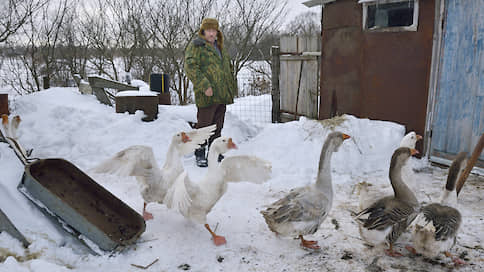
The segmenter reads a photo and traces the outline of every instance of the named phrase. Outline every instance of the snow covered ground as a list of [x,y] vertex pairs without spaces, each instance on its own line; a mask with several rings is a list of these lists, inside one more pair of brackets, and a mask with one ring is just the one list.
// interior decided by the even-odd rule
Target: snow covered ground
[[[0,271],[143,271],[130,264],[147,265],[158,259],[147,271],[427,271],[452,270],[453,266],[451,260],[442,256],[441,260],[431,261],[409,255],[403,247],[409,243],[408,233],[402,236],[397,247],[405,256],[394,259],[383,254],[383,248],[367,248],[359,237],[357,224],[352,220],[349,210],[357,211],[358,199],[356,184],[365,180],[392,193],[387,179],[390,156],[405,133],[405,128],[398,124],[346,116],[323,122],[305,119],[282,124],[254,125],[248,117],[235,114],[229,106],[222,135],[232,136],[239,149],[225,154],[252,154],[272,162],[272,179],[261,185],[246,183],[230,183],[227,191],[208,216],[208,221],[217,233],[226,237],[228,244],[218,247],[214,246],[206,229],[160,204],[150,203],[146,209],[154,215],[154,220],[147,221],[146,230],[136,244],[120,253],[97,256],[89,254],[85,247],[49,220],[16,189],[23,173],[23,166],[6,144],[0,142],[0,207],[32,244],[25,250],[18,241],[4,232],[0,234]],[[23,146],[34,149],[32,156],[42,158],[64,158],[74,164],[141,214],[143,202],[136,179],[90,173],[90,169],[122,149],[137,144],[151,146],[160,165],[164,162],[169,142],[174,133],[190,129],[187,121],[196,121],[196,106],[160,106],[158,119],[152,122],[141,122],[142,112],[132,115],[115,113],[113,108],[98,103],[94,96],[82,95],[74,88],[53,88],[26,96],[19,96],[10,102],[12,113],[20,115],[23,120],[19,129],[19,140]],[[267,205],[280,198],[292,188],[309,184],[315,181],[320,150],[326,136],[333,128],[353,136],[332,157],[332,175],[335,192],[335,198],[332,211],[315,234],[305,238],[318,240],[322,249],[318,252],[305,251],[299,245],[299,240],[277,237],[267,228],[260,211]],[[457,243],[452,252],[466,259],[468,264],[455,270],[462,271],[484,271],[484,201],[482,196],[483,178],[471,175],[464,187],[459,199],[463,220]],[[418,197],[420,201],[437,200],[444,185],[448,170],[429,166],[425,160],[411,159],[419,185]],[[201,178],[206,170],[194,166],[194,156],[184,157],[184,165],[193,181]]]

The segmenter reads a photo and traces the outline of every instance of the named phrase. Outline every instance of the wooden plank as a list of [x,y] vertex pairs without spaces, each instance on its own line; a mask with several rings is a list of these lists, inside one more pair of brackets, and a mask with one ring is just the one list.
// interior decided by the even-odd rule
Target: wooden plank
[[297,98],[296,96],[299,80],[301,61],[285,61],[281,60],[280,86],[281,104],[279,109],[292,112],[296,112],[296,102]]
[[93,87],[92,86],[92,91],[93,91],[96,97],[101,103],[106,105],[113,106],[106,92],[103,88]]
[[272,110],[272,123],[276,123],[281,122],[280,113],[280,88],[279,84],[280,80],[279,76],[280,74],[280,57],[279,55],[280,51],[279,47],[273,46],[271,49],[272,60],[271,64],[272,76],[271,82]]
[[309,61],[317,59],[317,56],[309,55],[302,55],[300,56],[296,55],[292,56],[288,55],[282,55],[281,57],[280,55],[280,60],[283,61]]
[[298,37],[298,52],[312,52],[321,51],[321,37],[319,36],[300,36],[302,37]]
[[282,36],[280,39],[280,52],[298,52],[298,40],[296,36]]
[[472,169],[476,163],[478,157],[481,155],[484,148],[484,132],[480,137],[478,142],[474,149],[472,154],[470,158],[468,159],[467,164],[463,172],[460,176],[458,182],[457,180],[456,189],[457,195],[459,194],[464,184]]
[[312,118],[318,118],[318,105],[319,83],[319,63],[316,58],[312,60],[310,61],[305,61],[301,75],[302,77],[300,83],[300,89],[297,109],[299,109],[297,113]]
[[139,90],[139,88],[137,87],[126,84],[116,81],[107,79],[97,76],[89,76],[88,78],[89,84],[90,82],[91,87],[106,88],[116,89],[120,91],[125,90]]

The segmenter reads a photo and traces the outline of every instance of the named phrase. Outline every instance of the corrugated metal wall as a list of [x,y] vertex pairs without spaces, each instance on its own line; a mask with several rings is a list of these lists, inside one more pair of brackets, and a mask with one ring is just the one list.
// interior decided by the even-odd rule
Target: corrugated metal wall
[[[432,39],[434,24],[434,0],[419,1],[419,11],[418,32],[368,32],[362,30],[362,6],[353,0],[339,0],[325,6],[323,16],[322,61],[320,119],[330,118],[333,113],[349,113],[364,118],[394,121],[405,125],[408,131],[413,130],[423,135],[425,128],[427,101],[432,51]],[[423,150],[420,143],[419,149]]]
[[[437,162],[441,159],[453,160],[455,154],[461,151],[466,151],[471,153],[479,138],[484,131],[484,19],[484,1],[478,0],[445,0],[443,41],[438,80],[435,111],[433,120],[430,159]],[[484,154],[481,154],[476,166],[484,168]]]

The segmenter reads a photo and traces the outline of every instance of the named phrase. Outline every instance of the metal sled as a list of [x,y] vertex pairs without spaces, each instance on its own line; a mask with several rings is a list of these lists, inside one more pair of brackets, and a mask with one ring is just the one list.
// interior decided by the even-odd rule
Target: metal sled
[[13,237],[17,239],[22,243],[24,247],[28,247],[30,244],[26,239],[18,230],[6,215],[0,208],[0,232],[6,231],[8,233]]
[[116,197],[71,163],[63,159],[41,159],[25,166],[25,171],[18,189],[41,208],[57,218],[61,222],[98,245],[102,250],[111,251],[122,248],[136,241],[145,229],[145,222],[142,216]]
[[[54,217],[61,226],[90,246],[89,241],[93,242],[101,249],[107,251],[118,251],[135,242],[144,231],[146,227],[143,217],[71,163],[63,159],[58,158],[46,159],[32,159],[27,157],[20,145],[15,139],[4,137],[0,133],[0,137],[7,141],[25,166],[24,174],[17,190],[21,192],[37,206],[47,213]],[[7,217],[6,223],[10,222]],[[10,223],[11,227],[16,228]]]

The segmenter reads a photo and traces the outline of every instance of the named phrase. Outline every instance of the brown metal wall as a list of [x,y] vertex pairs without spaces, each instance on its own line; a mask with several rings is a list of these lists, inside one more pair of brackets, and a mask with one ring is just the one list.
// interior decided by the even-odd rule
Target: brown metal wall
[[330,118],[334,114],[348,113],[364,118],[394,121],[406,125],[407,131],[414,130],[422,136],[425,128],[426,112],[432,51],[432,39],[434,23],[434,0],[419,1],[419,13],[418,32],[362,32],[362,5],[353,0],[339,0],[325,6],[323,17],[322,59],[320,119]]
[[345,1],[341,0],[324,6],[323,13],[323,21],[322,46],[320,87],[321,93],[319,119],[331,118],[334,114],[345,113],[350,113],[355,115],[359,115],[361,106],[361,93],[360,73],[362,61],[362,49],[361,42],[362,38],[361,23],[361,6],[356,4],[356,1],[347,0]]
[[9,115],[8,97],[8,94],[0,94],[0,115],[5,114]]

